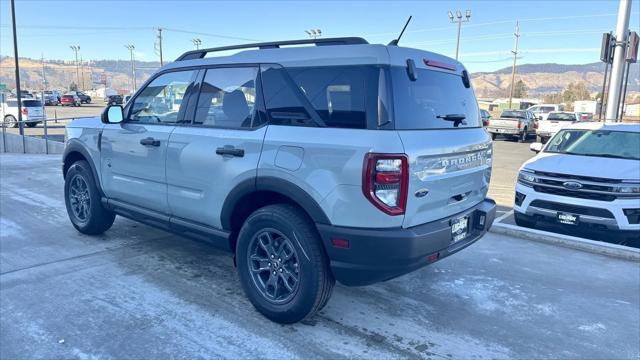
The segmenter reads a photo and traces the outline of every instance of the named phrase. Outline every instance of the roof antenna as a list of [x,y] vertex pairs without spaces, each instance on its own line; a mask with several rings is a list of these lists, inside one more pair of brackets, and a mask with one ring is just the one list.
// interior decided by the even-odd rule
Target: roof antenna
[[397,46],[399,41],[401,38],[405,30],[412,18],[410,15],[402,30],[400,34],[397,39],[392,40],[388,45],[389,46]]

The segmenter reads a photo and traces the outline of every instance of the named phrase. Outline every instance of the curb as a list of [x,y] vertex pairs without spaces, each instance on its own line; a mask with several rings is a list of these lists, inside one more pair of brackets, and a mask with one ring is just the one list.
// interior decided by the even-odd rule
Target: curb
[[523,239],[536,241],[560,246],[612,257],[639,262],[640,262],[640,249],[637,249],[620,245],[580,238],[562,234],[558,234],[540,230],[520,227],[514,225],[498,223],[494,222],[489,231],[493,233],[507,235]]

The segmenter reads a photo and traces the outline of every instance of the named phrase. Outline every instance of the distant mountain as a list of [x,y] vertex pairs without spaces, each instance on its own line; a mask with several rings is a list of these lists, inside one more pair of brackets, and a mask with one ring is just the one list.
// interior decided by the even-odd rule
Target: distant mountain
[[[604,63],[597,62],[579,65],[569,65],[552,63],[536,64],[525,64],[516,66],[516,81],[522,80],[528,88],[528,97],[540,97],[546,94],[563,91],[570,83],[585,82],[593,94],[601,90],[604,73]],[[511,66],[492,72],[480,72],[472,74],[472,80],[477,97],[506,97],[511,78]],[[628,91],[632,93],[640,92],[640,65],[637,63],[632,65],[629,77]]]
[[[551,63],[537,64],[525,64],[516,66],[516,80],[522,80],[528,88],[528,97],[541,97],[546,94],[562,91],[571,83],[585,82],[593,94],[597,93],[601,89],[604,71],[604,64],[598,62],[580,65],[568,65]],[[131,65],[129,61],[117,60],[96,60],[84,64],[79,71],[84,74],[85,88],[89,89],[103,86],[98,82],[105,80],[110,88],[125,90],[131,88]],[[492,72],[480,72],[471,74],[472,80],[477,97],[506,97],[511,78],[511,66]],[[48,88],[57,89],[66,89],[71,82],[77,82],[75,62],[54,60],[45,62],[45,73],[48,83]],[[42,85],[42,64],[40,60],[34,59],[20,58],[22,85],[28,89],[39,90]],[[13,69],[14,63],[12,57],[0,57],[0,82],[5,83],[11,88],[15,87]],[[161,65],[156,61],[152,62],[136,61],[136,78],[138,87]],[[640,93],[640,66],[637,62],[632,67],[628,89],[630,93]]]

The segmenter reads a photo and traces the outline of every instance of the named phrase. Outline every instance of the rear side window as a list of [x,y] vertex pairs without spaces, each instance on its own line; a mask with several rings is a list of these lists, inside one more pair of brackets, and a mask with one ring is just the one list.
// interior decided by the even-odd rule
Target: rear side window
[[405,67],[391,67],[394,104],[394,115],[396,129],[445,129],[479,127],[480,123],[479,109],[472,88],[466,88],[460,75],[425,69],[417,69],[417,81],[412,81],[408,78]]
[[249,128],[258,124],[256,108],[256,86],[258,71],[258,67],[244,67],[240,68],[220,68],[207,70],[202,84],[195,115],[194,124],[216,127],[229,128]]
[[316,122],[312,118],[313,114],[313,110],[308,102],[283,68],[278,66],[261,67],[261,75],[264,100],[268,115],[270,124],[275,125],[300,126],[316,126]]
[[[329,66],[325,67],[305,67],[287,68],[288,73],[310,103],[316,112],[328,127],[339,128],[350,128],[361,129],[366,128],[367,120],[367,86],[372,87],[377,93],[378,81],[378,69],[372,66]],[[371,97],[375,100],[375,94]]]

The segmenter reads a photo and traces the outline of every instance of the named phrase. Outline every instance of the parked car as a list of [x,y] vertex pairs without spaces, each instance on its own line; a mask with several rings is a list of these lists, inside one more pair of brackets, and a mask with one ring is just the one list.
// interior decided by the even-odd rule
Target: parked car
[[34,127],[39,123],[46,119],[46,115],[43,109],[43,105],[40,100],[30,99],[22,99],[22,108],[19,110],[17,98],[13,98],[3,99],[3,100],[0,104],[0,117],[3,121],[3,126],[8,127],[18,127],[19,125],[18,121],[19,117],[18,112],[20,111],[25,125],[29,127]]
[[516,223],[521,226],[535,227],[538,222],[557,223],[570,229],[578,226],[582,229],[604,230],[613,236],[617,236],[623,241],[631,237],[638,239],[640,231],[640,124],[607,123],[588,122],[568,125],[562,129],[544,146],[540,143],[531,144],[531,149],[539,154],[525,163],[520,170],[516,187],[514,214]]
[[500,118],[490,120],[487,129],[494,141],[498,135],[514,138],[519,142],[525,142],[529,136],[535,135],[536,127],[537,122],[532,112],[525,110],[506,110],[501,113]]
[[57,94],[52,91],[44,91],[44,104],[47,106],[55,106],[59,104],[60,102]]
[[482,119],[482,123],[483,127],[487,127],[489,124],[491,118],[491,114],[486,110],[482,109],[480,109],[480,114]]
[[536,131],[537,142],[545,143],[561,129],[574,123],[582,121],[580,114],[573,112],[550,112],[546,120],[540,120],[538,123],[538,127]]
[[104,98],[104,102],[108,105],[122,105],[123,103],[123,97],[120,95],[108,95],[108,96]]
[[564,104],[537,104],[526,109],[534,114],[536,119],[541,120],[545,120],[550,112],[557,111],[564,111]]
[[86,104],[90,104],[92,99],[91,98],[90,96],[82,92],[77,92],[77,96],[80,98],[81,102],[81,103]]
[[63,95],[62,95],[60,104],[63,106],[81,106],[81,98],[74,94],[65,94]]
[[[397,277],[455,253],[480,239],[492,225],[496,204],[486,196],[491,174],[492,142],[482,125],[468,73],[460,62],[435,53],[395,46],[370,45],[362,38],[332,38],[245,45],[250,49],[228,57],[204,57],[225,48],[190,50],[152,75],[125,106],[107,106],[100,119],[79,119],[68,125],[63,169],[67,210],[73,227],[84,234],[100,234],[111,227],[117,214],[198,239],[206,239],[235,254],[240,283],[254,307],[268,318],[281,323],[297,322],[325,307],[336,280],[351,286],[371,284]],[[320,46],[278,48],[294,44],[315,44]]]

